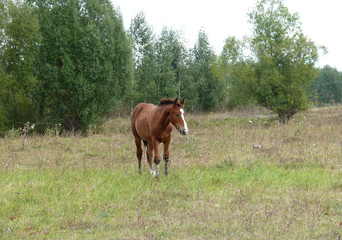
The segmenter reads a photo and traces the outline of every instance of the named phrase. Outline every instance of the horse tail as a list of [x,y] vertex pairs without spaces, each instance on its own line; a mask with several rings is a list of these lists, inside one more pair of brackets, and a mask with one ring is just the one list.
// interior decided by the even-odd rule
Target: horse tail
[[143,142],[145,146],[146,148],[148,144],[148,142],[147,141],[143,140]]

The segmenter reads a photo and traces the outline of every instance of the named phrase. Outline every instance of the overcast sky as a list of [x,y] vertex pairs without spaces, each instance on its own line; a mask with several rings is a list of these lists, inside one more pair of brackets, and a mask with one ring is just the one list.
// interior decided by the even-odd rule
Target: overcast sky
[[[147,23],[152,26],[155,34],[159,34],[164,26],[181,31],[185,42],[189,48],[193,46],[197,39],[198,33],[202,27],[208,36],[211,45],[217,54],[221,53],[225,38],[230,36],[234,36],[240,39],[246,35],[250,35],[251,26],[248,22],[247,13],[255,6],[256,0],[180,0],[165,1],[163,0],[112,0],[114,7],[119,9],[123,17],[125,28],[128,29],[131,21],[139,12],[143,11],[146,17]],[[327,64],[342,71],[342,31],[340,30],[342,22],[342,0],[283,0],[283,2],[289,9],[291,13],[299,12],[303,33],[310,38],[318,45],[324,45],[328,50],[328,54],[320,57],[317,66],[321,67]]]

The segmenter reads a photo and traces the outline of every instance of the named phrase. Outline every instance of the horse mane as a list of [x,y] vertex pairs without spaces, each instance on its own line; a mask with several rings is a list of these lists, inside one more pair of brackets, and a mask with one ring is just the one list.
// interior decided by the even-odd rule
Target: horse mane
[[165,98],[161,99],[161,100],[159,104],[159,106],[171,104],[173,104],[175,100],[174,99],[170,99]]

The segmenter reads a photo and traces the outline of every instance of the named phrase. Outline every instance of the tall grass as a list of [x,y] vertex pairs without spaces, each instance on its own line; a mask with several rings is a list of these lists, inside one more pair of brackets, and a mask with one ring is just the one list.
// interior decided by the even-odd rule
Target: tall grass
[[187,117],[190,133],[187,137],[179,136],[175,130],[171,144],[171,163],[169,177],[161,176],[158,180],[149,175],[145,158],[143,164],[144,170],[142,176],[138,175],[134,143],[129,128],[129,118],[112,119],[103,125],[100,133],[93,133],[86,137],[76,135],[68,136],[57,136],[51,131],[43,136],[34,135],[24,138],[13,134],[0,140],[0,239],[340,239],[342,234],[342,122],[341,107],[314,109],[309,113],[298,115],[289,125],[281,126],[266,113],[252,112],[233,112]]

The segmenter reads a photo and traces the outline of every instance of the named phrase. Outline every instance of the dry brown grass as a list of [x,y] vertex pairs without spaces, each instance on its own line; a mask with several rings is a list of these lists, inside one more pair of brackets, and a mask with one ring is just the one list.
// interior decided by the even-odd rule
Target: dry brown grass
[[51,130],[43,136],[36,135],[0,138],[0,206],[0,238],[9,239],[214,239],[340,239],[342,235],[342,107],[318,108],[298,115],[289,124],[282,126],[265,111],[246,111],[187,116],[190,133],[186,138],[174,133],[170,148],[171,158],[170,175],[157,181],[148,175],[146,157],[143,163],[143,176],[138,175],[134,143],[130,131],[128,118],[112,119],[104,124],[99,133],[90,133],[88,137],[67,135],[57,136]]

